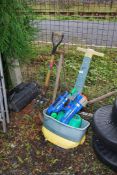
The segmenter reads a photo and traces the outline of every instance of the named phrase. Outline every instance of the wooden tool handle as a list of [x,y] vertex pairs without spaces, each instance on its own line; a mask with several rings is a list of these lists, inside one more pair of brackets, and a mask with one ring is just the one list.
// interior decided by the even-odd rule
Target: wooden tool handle
[[57,91],[59,84],[60,75],[62,67],[63,59],[63,54],[61,54],[60,57],[58,66],[57,70],[56,79],[55,86],[53,94],[52,104],[55,100],[56,98]]
[[46,89],[47,88],[49,84],[50,77],[51,73],[51,71],[49,70],[46,77],[45,84]]
[[54,62],[54,55],[52,55],[51,58],[49,65],[49,69],[46,77],[45,83],[45,87],[48,88],[49,83],[50,79],[50,74],[51,76],[52,69]]
[[89,101],[88,100],[88,104],[92,104],[105,99],[106,98],[107,98],[113,95],[117,94],[117,90],[113,91],[101,96],[93,99]]

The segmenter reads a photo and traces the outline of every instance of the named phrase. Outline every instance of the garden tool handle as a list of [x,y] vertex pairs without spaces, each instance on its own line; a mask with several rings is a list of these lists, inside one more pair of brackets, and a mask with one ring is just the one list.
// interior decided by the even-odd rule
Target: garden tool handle
[[96,52],[95,50],[91,49],[87,48],[89,49],[83,49],[85,48],[78,47],[77,50],[84,52],[85,52],[85,56],[84,56],[82,64],[80,68],[79,73],[77,77],[76,82],[74,88],[77,90],[76,93],[71,97],[75,98],[78,93],[82,93],[86,79],[90,65],[91,61],[93,55],[101,56],[101,57],[105,55],[102,53]]
[[56,77],[55,85],[53,93],[53,96],[52,103],[55,101],[58,88],[59,85],[60,75],[62,67],[63,59],[64,59],[63,54],[62,52],[60,55],[60,57],[57,70]]
[[49,84],[50,77],[52,69],[54,62],[54,55],[51,56],[50,65],[49,63],[50,69],[48,71],[45,82],[45,88],[47,88]]
[[[51,53],[51,59],[49,64],[49,68],[46,78],[45,83],[45,87],[46,91],[49,85],[50,78],[53,66],[54,62],[55,54],[58,47],[61,43],[64,37],[64,34],[60,32],[52,32],[52,43],[53,47]],[[58,37],[56,41],[56,35]]]
[[93,58],[91,57],[94,55],[102,57],[104,56],[104,54],[96,51],[92,49],[88,49],[90,48],[86,49],[80,47],[77,47],[77,50],[83,52],[85,52],[85,57]]

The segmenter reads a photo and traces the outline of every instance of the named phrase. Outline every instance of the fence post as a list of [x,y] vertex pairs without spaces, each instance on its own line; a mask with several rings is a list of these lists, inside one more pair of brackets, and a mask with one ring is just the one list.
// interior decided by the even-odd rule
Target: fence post
[[22,82],[22,76],[19,62],[17,59],[13,61],[11,66],[9,67],[9,71],[11,80],[13,87],[14,87]]
[[113,5],[113,0],[111,0],[110,5],[111,10]]

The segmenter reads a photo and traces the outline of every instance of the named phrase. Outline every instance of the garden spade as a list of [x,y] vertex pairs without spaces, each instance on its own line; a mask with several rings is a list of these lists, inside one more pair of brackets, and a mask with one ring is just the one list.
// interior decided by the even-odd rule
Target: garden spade
[[48,89],[50,78],[52,71],[52,67],[53,69],[54,62],[56,51],[58,47],[61,43],[63,39],[64,36],[63,33],[55,32],[57,33],[53,32],[52,33],[52,46],[53,46],[51,54],[51,59],[49,63],[49,67],[48,72],[46,76],[45,85],[45,94],[47,89]]
[[48,89],[49,85],[50,78],[52,71],[54,63],[55,57],[56,52],[58,47],[61,43],[63,41],[64,35],[63,33],[59,32],[52,32],[52,45],[51,58],[49,63],[49,67],[48,72],[46,76],[44,88],[42,92],[42,94],[39,100],[38,99],[38,103],[44,104],[43,103],[47,101],[48,101],[45,96],[46,96],[46,93]]

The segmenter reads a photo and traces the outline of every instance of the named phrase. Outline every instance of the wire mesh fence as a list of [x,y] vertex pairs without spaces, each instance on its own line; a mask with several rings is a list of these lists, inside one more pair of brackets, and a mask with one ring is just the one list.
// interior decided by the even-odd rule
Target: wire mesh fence
[[[37,30],[35,37],[35,44],[38,49],[39,55],[43,56],[44,61],[37,58],[34,62],[27,66],[25,65],[22,71],[24,79],[32,79],[44,84],[44,80],[48,69],[48,62],[50,58],[48,56],[51,52],[51,38],[52,32],[64,32],[64,38],[63,42],[67,47],[68,51],[75,50],[78,45],[85,47],[89,47],[92,48],[96,47],[96,50],[103,51],[110,56],[112,52],[114,57],[116,56],[117,38],[117,1],[113,0],[72,0],[31,0],[27,3],[33,10],[33,16],[31,21],[31,25],[33,25]],[[65,57],[71,57],[72,63],[73,68],[75,64],[75,60],[72,60],[76,57],[71,53]],[[55,68],[54,74],[51,85],[54,86],[53,82],[55,82],[56,70]],[[72,78],[72,71],[66,77],[66,79],[71,76]],[[68,79],[72,82],[69,83],[73,84],[72,80]],[[68,64],[67,59],[66,64]],[[79,67],[75,68],[78,69]]]
[[68,44],[74,44],[85,45],[101,47],[117,47],[117,34],[116,36],[117,28],[117,22],[116,24],[117,16],[117,2],[113,0],[103,1],[105,0],[95,0],[97,1],[89,0],[36,0],[34,1],[29,1],[28,4],[29,5],[33,8],[34,16],[35,16],[33,22],[32,20],[32,24],[35,28],[39,29],[39,31],[35,37],[35,40],[41,42],[51,42],[51,33],[57,31],[63,32],[65,36],[64,38],[64,42]]

